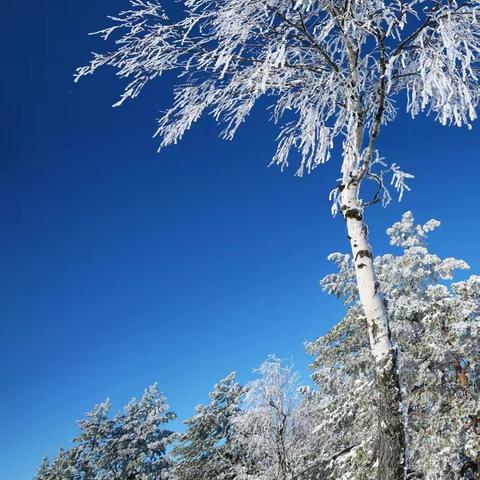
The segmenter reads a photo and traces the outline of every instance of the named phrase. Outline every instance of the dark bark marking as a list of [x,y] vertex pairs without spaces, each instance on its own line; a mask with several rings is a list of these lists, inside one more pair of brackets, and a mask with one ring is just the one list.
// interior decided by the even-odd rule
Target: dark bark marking
[[371,327],[372,335],[373,338],[376,343],[378,337],[378,333],[379,329],[377,324],[375,323],[377,322],[373,322]]
[[345,214],[344,214],[346,219],[350,218],[354,219],[358,221],[362,221],[363,220],[363,216],[361,210],[357,208],[349,208],[351,209],[346,209]]
[[359,250],[356,254],[355,258],[355,262],[359,257],[362,258],[368,258],[373,259],[373,257],[372,253],[368,250]]
[[365,239],[369,238],[368,237],[368,228],[366,224],[364,224],[362,228],[362,232],[363,234]]

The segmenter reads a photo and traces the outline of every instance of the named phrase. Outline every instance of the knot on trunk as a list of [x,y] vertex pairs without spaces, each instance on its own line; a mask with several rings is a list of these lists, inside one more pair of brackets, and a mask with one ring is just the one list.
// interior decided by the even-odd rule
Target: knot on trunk
[[362,221],[363,219],[362,211],[360,209],[356,208],[345,209],[344,215],[345,219],[354,219],[358,221]]
[[369,250],[365,249],[366,250],[360,250],[356,253],[355,257],[355,261],[359,258],[368,258],[373,259],[373,255],[372,254]]

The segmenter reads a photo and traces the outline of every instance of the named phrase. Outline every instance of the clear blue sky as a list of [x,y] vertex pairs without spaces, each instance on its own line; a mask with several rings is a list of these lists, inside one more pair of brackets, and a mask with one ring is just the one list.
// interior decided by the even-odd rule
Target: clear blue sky
[[[0,206],[0,479],[29,480],[44,455],[53,453],[76,433],[75,423],[92,405],[110,395],[116,408],[157,380],[181,419],[188,417],[218,379],[235,369],[243,380],[270,353],[292,358],[305,376],[309,359],[303,352],[303,341],[320,335],[342,316],[341,305],[318,290],[318,280],[332,269],[326,254],[348,248],[342,220],[330,218],[327,195],[338,175],[338,157],[303,180],[267,166],[273,151],[274,130],[265,123],[266,115],[259,108],[233,143],[217,141],[215,124],[203,120],[180,145],[156,154],[157,141],[151,138],[158,111],[169,103],[171,78],[149,86],[139,100],[120,109],[110,109],[122,86],[108,70],[75,86],[71,80],[75,67],[88,61],[90,51],[99,48],[99,42],[86,34],[104,25],[104,17],[124,5],[127,1],[3,0],[2,5],[1,53]],[[463,258],[479,273],[478,236],[480,122],[473,131],[441,127],[426,119],[412,121],[404,116],[383,132],[382,153],[416,175],[414,191],[388,209],[371,208],[369,218],[376,253],[387,249],[383,231],[405,210],[412,209],[419,220],[435,217],[443,221],[443,228],[431,238],[434,251]]]

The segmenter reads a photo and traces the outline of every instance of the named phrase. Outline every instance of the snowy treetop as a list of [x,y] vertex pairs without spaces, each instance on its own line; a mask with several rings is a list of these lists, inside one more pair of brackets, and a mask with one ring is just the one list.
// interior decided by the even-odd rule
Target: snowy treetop
[[[231,139],[260,98],[267,95],[271,101],[273,120],[280,125],[277,150],[271,162],[284,168],[288,165],[292,150],[297,151],[300,158],[299,175],[329,160],[336,136],[343,138],[344,157],[349,161],[343,166],[344,174],[358,174],[363,164],[371,162],[380,125],[393,120],[397,109],[394,99],[400,92],[407,92],[406,110],[414,117],[421,112],[432,113],[441,124],[470,125],[475,118],[479,100],[480,0],[247,0],[185,0],[180,20],[170,20],[157,0],[131,0],[131,8],[111,18],[113,26],[99,32],[105,39],[115,38],[115,48],[108,53],[96,54],[90,64],[77,70],[77,79],[107,65],[114,67],[118,76],[129,81],[117,105],[137,96],[147,83],[168,71],[175,71],[179,77],[173,105],[160,119],[157,133],[161,140],[161,147],[178,142],[187,130],[206,112],[223,125],[222,137]],[[361,151],[355,152],[359,134]]]

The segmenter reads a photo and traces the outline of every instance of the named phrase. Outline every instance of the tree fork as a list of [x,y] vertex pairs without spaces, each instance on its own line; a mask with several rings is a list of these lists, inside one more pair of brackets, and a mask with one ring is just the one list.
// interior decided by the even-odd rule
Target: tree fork
[[363,210],[358,199],[359,184],[354,182],[344,186],[341,193],[342,209],[350,242],[360,300],[366,317],[367,327],[374,364],[375,375],[378,398],[378,423],[379,433],[377,447],[378,464],[376,480],[399,480],[404,479],[405,455],[405,435],[402,414],[401,395],[397,364],[397,354],[391,340],[388,318],[381,295],[379,283],[375,275],[372,250],[368,242],[368,230],[364,220]]

